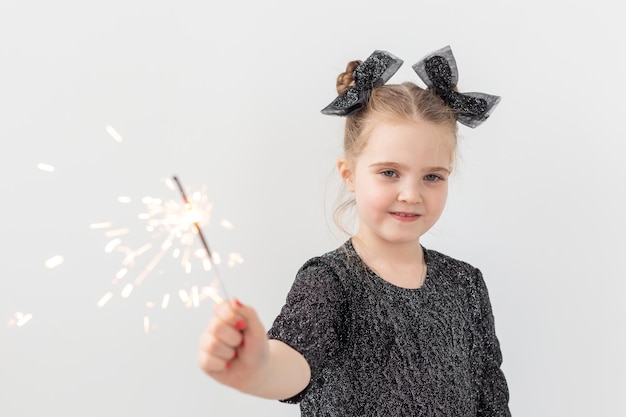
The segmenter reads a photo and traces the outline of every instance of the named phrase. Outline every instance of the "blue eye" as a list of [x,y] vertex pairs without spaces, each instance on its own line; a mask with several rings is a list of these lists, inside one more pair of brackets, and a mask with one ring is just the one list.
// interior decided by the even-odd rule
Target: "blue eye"
[[380,172],[383,176],[391,178],[396,177],[397,177],[397,172],[392,170],[385,170]]
[[426,181],[433,182],[442,181],[446,179],[442,177],[442,176],[434,174],[429,174],[424,177],[424,178]]

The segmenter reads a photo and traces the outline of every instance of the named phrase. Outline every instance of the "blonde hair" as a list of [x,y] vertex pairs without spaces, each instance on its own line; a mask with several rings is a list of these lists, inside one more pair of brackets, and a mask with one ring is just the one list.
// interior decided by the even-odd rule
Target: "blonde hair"
[[[400,84],[387,84],[373,88],[366,106],[354,114],[346,116],[343,150],[346,158],[353,160],[358,157],[367,144],[368,139],[375,126],[381,122],[390,121],[406,120],[419,122],[426,121],[450,130],[450,143],[446,144],[450,147],[451,161],[455,158],[458,126],[453,112],[447,104],[430,90],[426,90],[411,82],[405,82]],[[354,206],[354,199],[350,197],[346,198],[343,192],[344,196],[340,196],[333,216],[335,223],[340,230],[347,234],[343,221],[346,211]],[[337,78],[336,86],[338,95],[354,84],[353,72],[362,61],[350,61],[345,70]]]

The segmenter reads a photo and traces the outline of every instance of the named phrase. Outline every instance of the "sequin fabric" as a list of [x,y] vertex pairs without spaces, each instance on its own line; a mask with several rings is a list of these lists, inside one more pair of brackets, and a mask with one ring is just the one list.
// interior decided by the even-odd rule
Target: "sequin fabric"
[[455,60],[450,47],[447,46],[428,55],[412,66],[414,70],[427,85],[430,90],[444,101],[452,110],[456,117],[457,121],[472,128],[476,127],[485,121],[502,98],[498,96],[475,92],[467,92],[461,93],[454,90],[458,81],[458,71]]
[[487,102],[483,99],[464,95],[454,91],[454,86],[451,82],[452,75],[450,67],[444,57],[440,56],[434,56],[426,61],[425,66],[427,72],[434,85],[433,89],[436,94],[441,97],[448,106],[452,109],[455,114],[476,117],[485,113],[487,109]]
[[369,98],[370,93],[373,88],[381,85],[388,81],[404,62],[387,51],[375,51],[355,69],[353,76],[355,84],[347,89],[325,108],[321,111],[323,114],[345,116],[356,112],[365,106]]
[[296,396],[282,400],[288,403],[299,403],[302,417],[331,416],[354,417],[358,416],[503,417],[509,416],[507,383],[500,367],[502,358],[487,290],[480,271],[470,265],[432,250],[423,249],[428,270],[424,285],[417,289],[399,288],[380,278],[362,262],[351,243],[347,242],[335,250],[307,261],[299,271],[278,316],[268,332],[270,338],[281,340],[301,353],[308,361],[312,374],[309,386]]

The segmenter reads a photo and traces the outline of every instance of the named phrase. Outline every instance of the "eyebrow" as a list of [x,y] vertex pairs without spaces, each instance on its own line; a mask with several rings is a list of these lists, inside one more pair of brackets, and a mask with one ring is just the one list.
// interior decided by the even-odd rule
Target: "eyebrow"
[[[377,162],[370,165],[371,168],[382,167],[382,166],[396,168],[406,168],[406,165],[397,162],[387,161],[380,161],[382,162]],[[452,172],[449,168],[441,167],[428,167],[423,171],[434,172],[445,172],[449,174]]]

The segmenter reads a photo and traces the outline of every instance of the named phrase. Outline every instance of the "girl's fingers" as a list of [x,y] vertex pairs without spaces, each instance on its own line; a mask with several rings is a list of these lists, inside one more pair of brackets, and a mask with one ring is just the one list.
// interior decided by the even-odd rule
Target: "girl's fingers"
[[212,321],[207,332],[208,335],[211,335],[212,339],[215,339],[215,342],[219,342],[233,348],[239,346],[241,342],[243,336],[240,330],[226,322],[222,321],[221,319],[217,318]]
[[214,306],[215,317],[211,321],[208,328],[201,338],[198,359],[201,368],[207,372],[217,372],[229,369],[232,361],[238,357],[238,350],[243,344],[243,331],[246,327],[246,320],[242,314],[244,309],[242,304],[235,300],[219,303]]
[[242,336],[240,332],[223,323],[218,320],[211,323],[208,330],[204,334],[200,342],[200,347],[198,355],[198,362],[201,368],[207,372],[216,372],[225,370],[230,368],[231,361],[237,358],[238,354],[237,347],[241,342]]
[[242,307],[241,303],[235,300],[227,301],[219,303],[214,306],[214,311],[216,316],[223,322],[228,324],[239,331],[243,331],[246,326],[246,319],[242,316],[240,311]]
[[213,356],[220,359],[229,360],[236,356],[236,346],[229,344],[227,344],[220,340],[212,334],[209,333],[201,342],[201,346],[200,350],[207,353],[208,355]]
[[224,371],[230,368],[230,360],[225,359],[215,356],[209,355],[205,350],[200,350],[198,354],[198,362],[201,369],[208,373],[219,372]]

